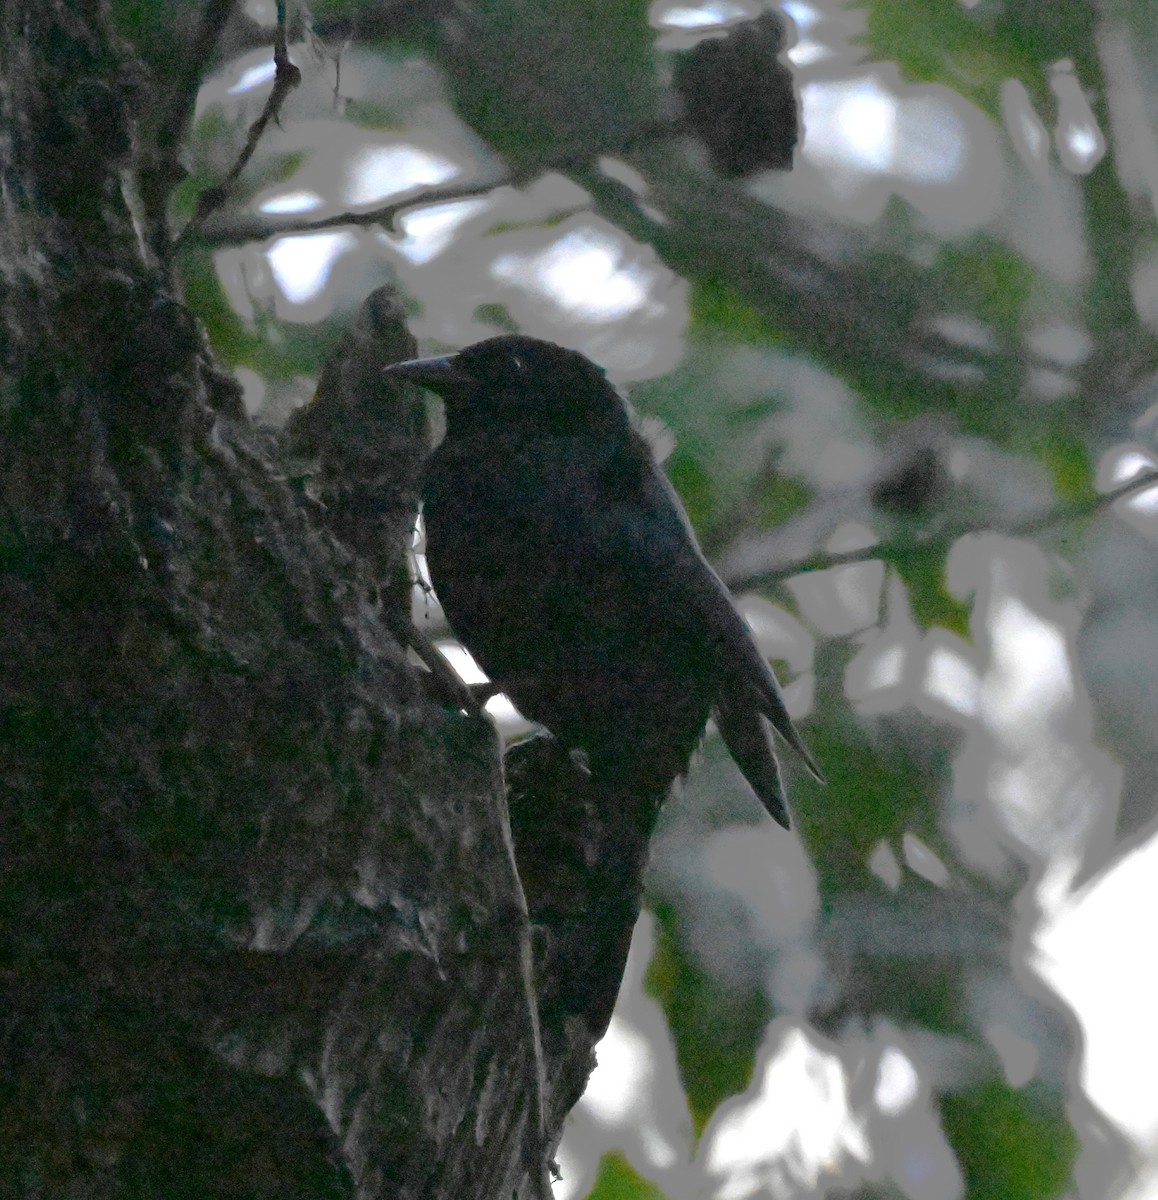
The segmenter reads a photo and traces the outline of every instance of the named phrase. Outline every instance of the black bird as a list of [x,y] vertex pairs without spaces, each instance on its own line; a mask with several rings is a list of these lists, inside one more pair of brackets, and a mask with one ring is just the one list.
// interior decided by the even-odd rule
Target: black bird
[[579,353],[531,337],[506,335],[485,340],[447,357],[402,362],[386,370],[429,388],[445,401],[448,432],[428,463],[423,494],[429,568],[450,625],[492,680],[506,692],[526,717],[545,726],[566,749],[580,752],[595,780],[661,795],[686,768],[711,712],[733,757],[771,816],[785,828],[790,823],[779,767],[763,716],[821,777],[789,718],[777,680],[719,578],[703,556],[682,506],[642,436],[633,429],[625,403],[599,367]]

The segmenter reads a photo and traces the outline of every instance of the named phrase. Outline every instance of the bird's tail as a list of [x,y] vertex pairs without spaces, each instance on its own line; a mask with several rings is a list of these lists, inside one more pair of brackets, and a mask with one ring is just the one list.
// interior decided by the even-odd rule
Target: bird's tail
[[759,711],[752,703],[751,697],[745,693],[737,704],[726,694],[718,701],[715,711],[717,727],[731,755],[771,817],[786,829],[791,827],[780,766]]
[[[741,710],[745,704],[753,706],[769,720],[775,730],[800,757],[817,782],[824,782],[824,777],[789,716],[778,681],[743,618],[733,605],[723,585],[719,583],[720,595],[715,604],[712,623],[717,633],[717,660],[722,684],[717,707]],[[734,729],[741,723],[752,743],[751,722],[733,713],[724,716],[724,721]]]

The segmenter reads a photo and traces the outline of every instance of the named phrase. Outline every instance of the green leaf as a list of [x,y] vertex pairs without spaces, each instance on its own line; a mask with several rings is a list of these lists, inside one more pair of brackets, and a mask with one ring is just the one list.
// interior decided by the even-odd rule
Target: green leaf
[[970,607],[951,594],[947,588],[944,547],[934,543],[927,546],[913,545],[906,547],[904,553],[895,555],[891,561],[905,585],[913,617],[924,630],[940,625],[966,639],[970,637],[969,623]]
[[1039,1086],[1016,1091],[1001,1080],[991,1080],[973,1090],[946,1097],[942,1103],[942,1124],[964,1170],[968,1200],[1050,1200],[1068,1190],[1078,1140],[1066,1118],[1062,1102]]
[[246,325],[230,305],[214,268],[212,257],[208,252],[199,250],[188,253],[183,259],[182,267],[185,278],[185,301],[189,308],[203,323],[215,351],[231,365],[251,364],[264,357],[266,350],[264,339]]
[[1007,78],[1024,74],[1027,66],[992,37],[986,37],[984,27],[956,0],[873,0],[866,6],[867,24],[865,41],[875,58],[896,61],[906,76],[914,81],[947,83],[971,98],[994,117],[999,116],[999,85]]
[[1035,270],[1021,255],[983,234],[963,242],[947,242],[934,267],[932,278],[947,307],[960,307],[1007,337],[1018,337],[1024,310],[1036,278]]
[[810,491],[797,480],[780,475],[768,479],[767,484],[758,492],[752,519],[753,525],[762,528],[773,528],[806,509],[812,498]]
[[588,1196],[588,1200],[666,1200],[666,1194],[636,1173],[621,1153],[615,1152],[603,1156],[595,1184]]
[[1093,40],[1094,8],[1083,0],[1052,0],[1048,5],[1036,0],[1014,0],[1002,5],[983,5],[971,10],[958,0],[872,0],[861,6],[866,13],[865,43],[877,59],[896,61],[906,76],[914,80],[949,85],[1000,121],[1000,90],[1007,78],[1019,79],[1033,95],[1035,103],[1051,104],[1045,70],[1060,58],[1084,59]]
[[320,370],[326,353],[342,332],[348,320],[344,314],[335,314],[329,321],[310,326],[278,322],[272,314],[259,310],[252,325],[243,320],[232,307],[217,275],[211,253],[194,246],[182,256],[182,269],[185,280],[185,300],[189,308],[203,324],[216,353],[230,366],[251,368],[271,381],[316,375]]
[[658,927],[657,945],[645,978],[645,989],[663,1008],[675,1042],[677,1061],[697,1136],[723,1100],[744,1090],[751,1082],[756,1052],[771,1014],[764,992],[755,986],[743,991],[726,990],[702,971],[684,941],[678,914],[671,904],[661,901],[653,905]]
[[693,336],[721,336],[727,340],[752,345],[775,345],[783,342],[783,338],[767,316],[756,309],[738,292],[724,280],[713,278],[694,280],[690,308],[690,330]]
[[472,316],[475,321],[481,324],[488,324],[505,333],[519,333],[519,327],[506,306],[500,303],[486,303],[476,306]]
[[[793,815],[810,857],[818,870],[821,898],[826,907],[838,896],[862,891],[871,878],[867,862],[881,839],[897,849],[906,831],[916,835],[948,863],[955,859],[939,832],[941,779],[948,781],[950,766],[948,749],[937,741],[936,729],[930,728],[920,767],[908,749],[908,735],[891,734],[888,721],[867,719],[852,710],[842,696],[846,663],[859,648],[836,640],[819,645],[815,665],[818,687],[816,709],[803,731],[809,746],[827,779],[827,785],[818,784],[802,771],[793,771],[790,788]],[[930,777],[930,765],[936,765],[938,776]]]
[[1091,501],[1095,498],[1094,476],[1089,457],[1089,452],[1083,440],[1077,437],[1074,429],[1059,422],[1056,428],[1050,430],[1047,437],[1039,440],[1036,447],[1037,455],[1049,469],[1051,477],[1060,499],[1064,502],[1075,504]]

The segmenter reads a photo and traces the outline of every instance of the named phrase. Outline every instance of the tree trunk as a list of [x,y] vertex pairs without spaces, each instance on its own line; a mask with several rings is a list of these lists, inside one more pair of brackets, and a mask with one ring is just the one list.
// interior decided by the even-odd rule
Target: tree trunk
[[[550,928],[537,942],[548,1080],[545,1134],[524,1136],[539,1101],[525,982],[526,906],[513,865],[496,737],[487,722],[447,702],[390,631],[402,628],[392,581],[403,558],[425,435],[409,391],[382,392],[373,504],[321,505],[290,479],[279,444],[247,425],[235,383],[220,371],[172,284],[156,181],[166,178],[165,136],[144,133],[139,114],[154,101],[97,0],[0,0],[0,902],[0,1192],[22,1196],[507,1198],[522,1185],[530,1146],[553,1143],[592,1066],[591,1047],[606,1025],[636,908],[646,829],[617,843],[614,867],[594,871],[609,842],[581,773],[540,744],[512,767],[521,853],[540,867],[530,888],[535,919]],[[402,357],[408,334],[389,322],[379,351]],[[578,814],[570,840],[552,833],[557,816]]]

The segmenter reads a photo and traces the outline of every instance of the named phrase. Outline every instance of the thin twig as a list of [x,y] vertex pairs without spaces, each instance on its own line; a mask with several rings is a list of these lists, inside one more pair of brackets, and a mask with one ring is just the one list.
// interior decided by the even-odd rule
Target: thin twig
[[282,222],[253,216],[232,222],[225,228],[213,230],[191,230],[189,240],[201,245],[217,247],[242,244],[277,236],[306,234],[340,226],[359,226],[382,225],[391,231],[398,215],[411,209],[487,195],[501,186],[517,186],[517,181],[508,176],[486,182],[452,187],[410,190],[399,198],[371,210],[349,211],[313,220],[289,220]]
[[959,526],[922,541],[905,538],[885,539],[865,548],[837,553],[818,553],[781,566],[727,579],[728,586],[736,591],[769,587],[801,573],[824,570],[839,566],[870,561],[901,562],[910,557],[940,548],[946,551],[961,537],[990,531],[1011,538],[1033,536],[1054,527],[1095,514],[1110,507],[1117,501],[1158,484],[1158,470],[1139,475],[1109,492],[1055,508],[1047,512],[1003,528],[978,529],[974,527]]
[[221,182],[205,190],[199,197],[192,217],[176,241],[179,248],[207,216],[222,205],[251,158],[268,124],[276,118],[287,96],[301,81],[301,71],[289,60],[286,33],[286,13],[285,0],[277,0],[277,24],[274,49],[275,77],[273,87],[261,114],[250,127],[245,145],[233,166]]
[[[267,239],[274,236],[304,234],[341,226],[360,226],[381,225],[391,231],[399,214],[412,209],[487,195],[502,186],[520,187],[549,172],[572,173],[590,165],[588,157],[565,156],[536,164],[533,168],[509,170],[500,176],[485,182],[449,185],[439,188],[418,188],[374,209],[349,211],[313,220],[296,218],[280,221],[252,216],[232,221],[227,227],[208,231],[200,229],[191,231],[199,244],[220,247]],[[617,155],[641,144],[670,136],[679,130],[674,123],[657,121],[643,125],[622,138],[618,144],[601,147],[600,155]]]

